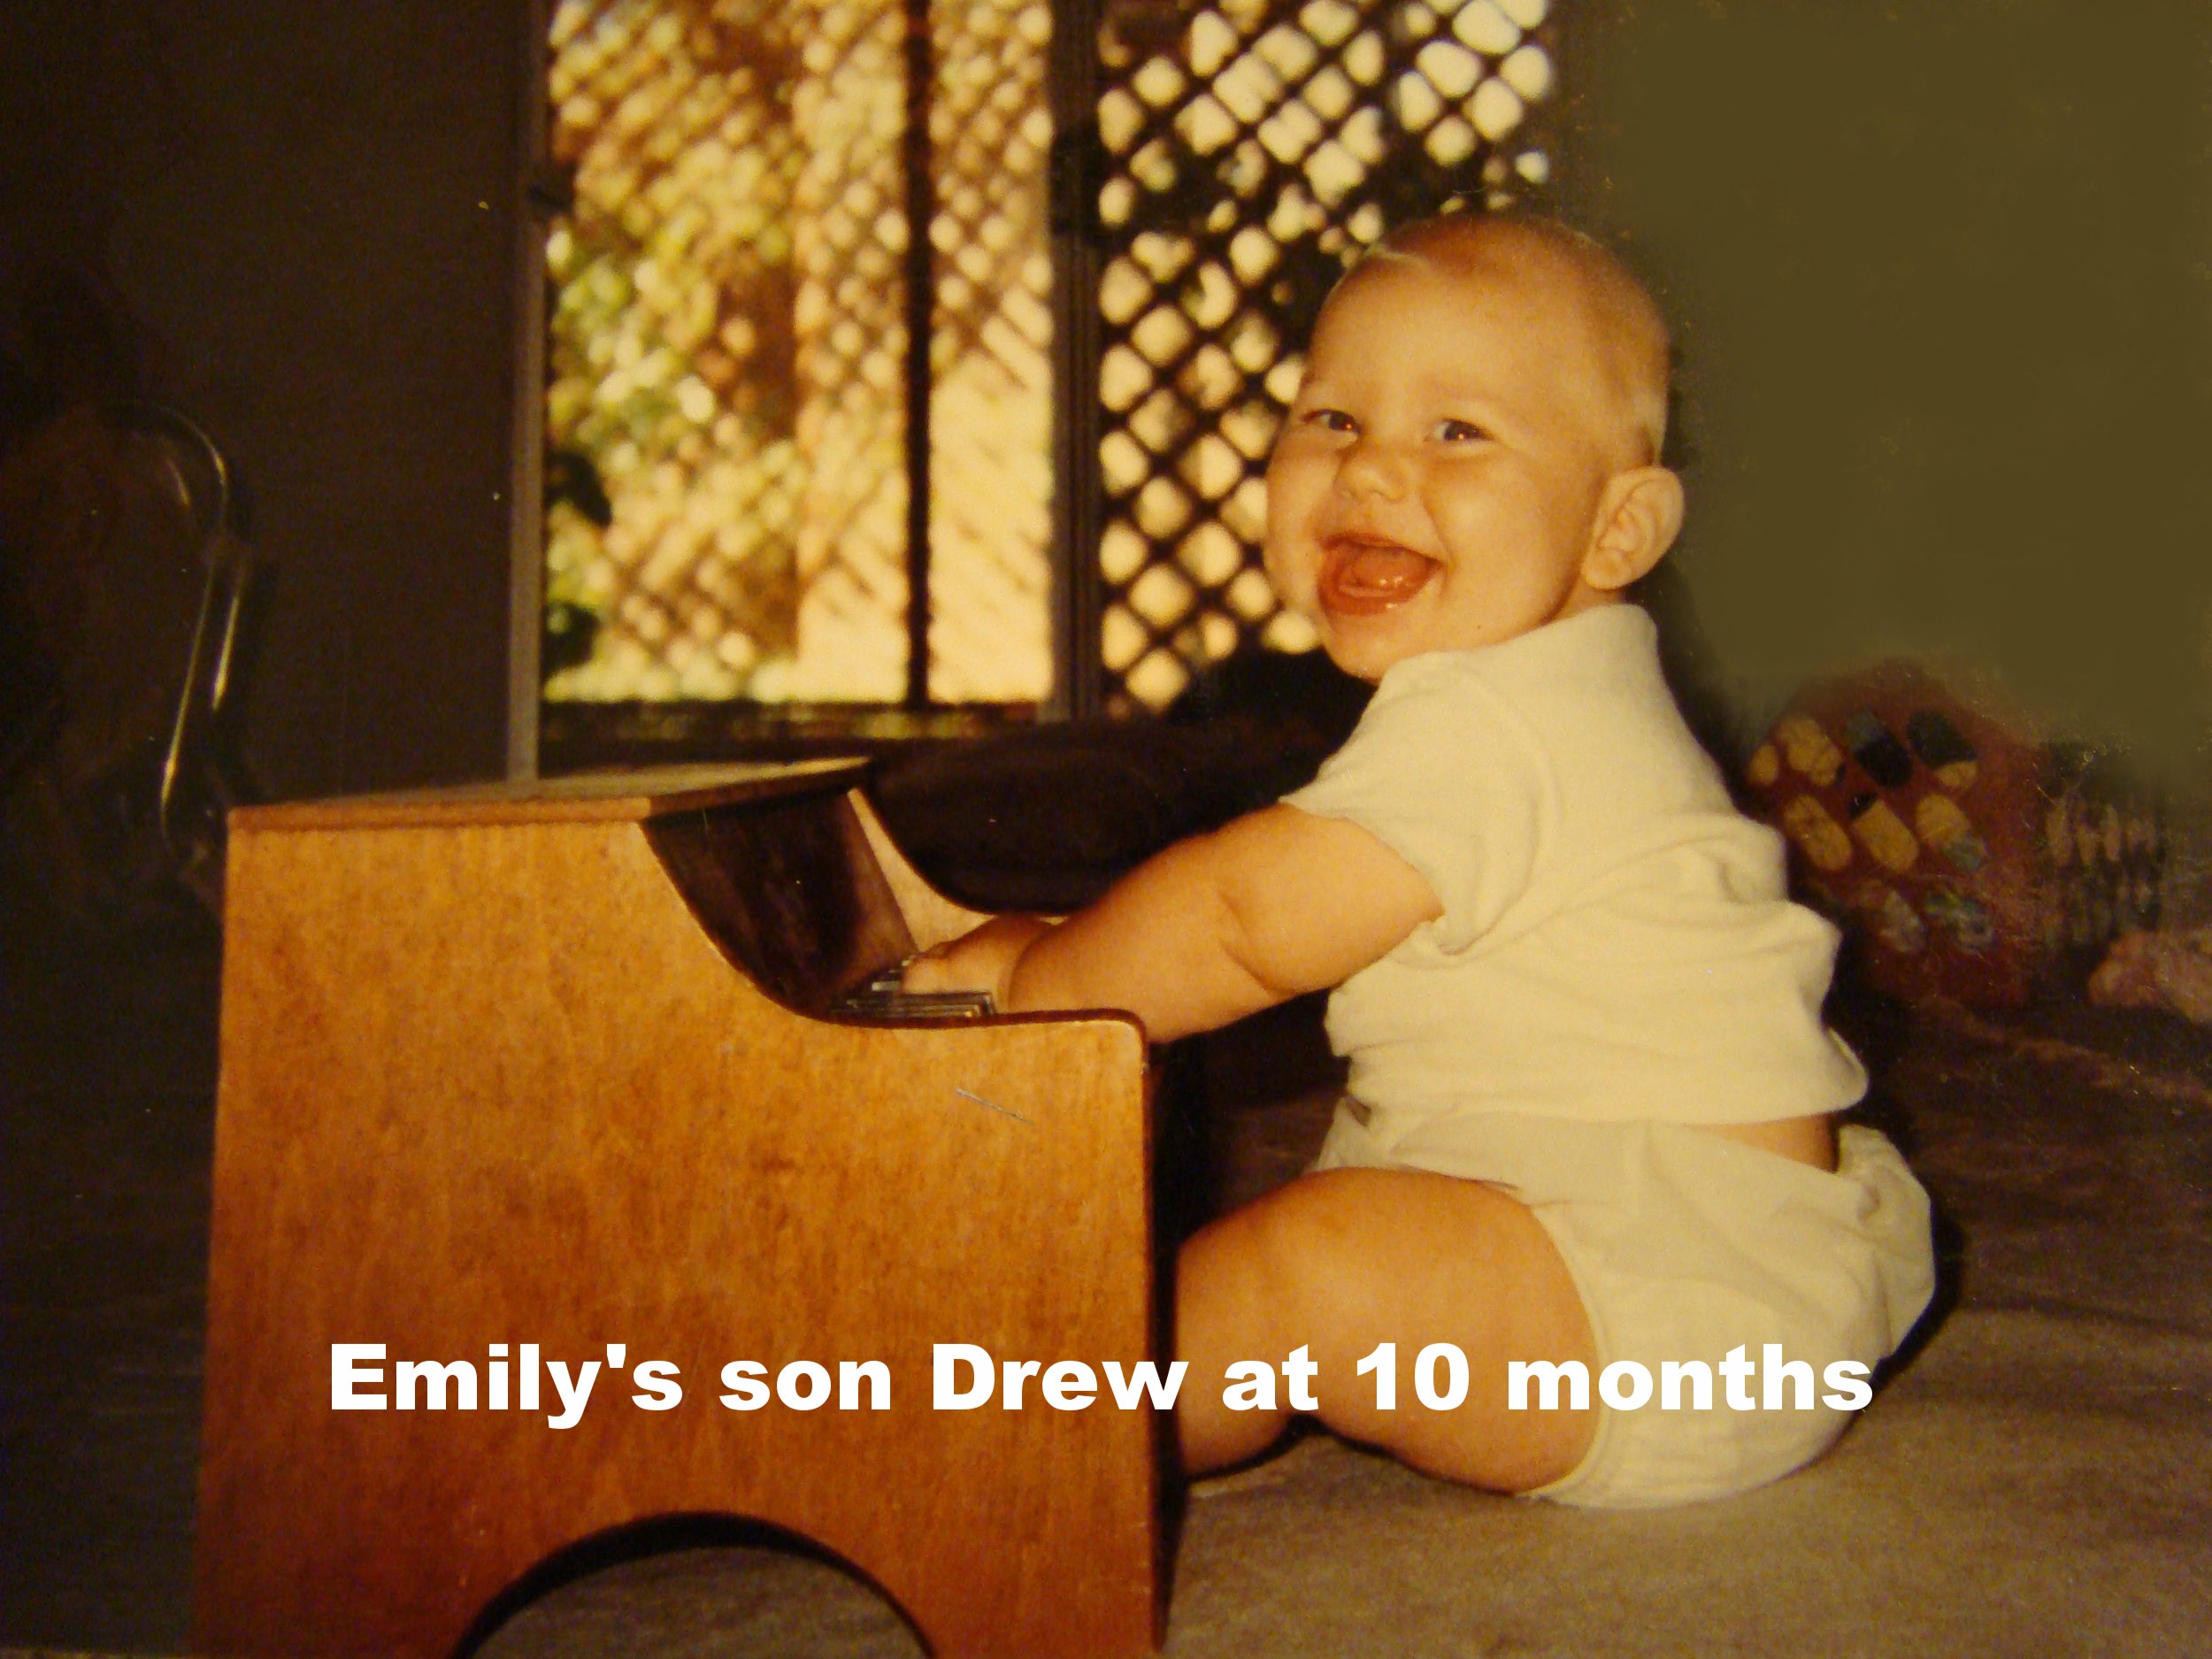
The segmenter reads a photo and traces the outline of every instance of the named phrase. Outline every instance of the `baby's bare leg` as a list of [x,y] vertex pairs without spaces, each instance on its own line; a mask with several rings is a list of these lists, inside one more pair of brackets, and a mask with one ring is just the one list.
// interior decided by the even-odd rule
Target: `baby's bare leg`
[[[1181,1248],[1177,1290],[1177,1355],[1192,1364],[1177,1409],[1185,1468],[1197,1474],[1256,1455],[1280,1435],[1293,1412],[1279,1366],[1302,1345],[1321,1369],[1312,1384],[1321,1420],[1343,1435],[1384,1448],[1418,1470],[1495,1490],[1526,1491],[1571,1472],[1590,1443],[1596,1412],[1505,1409],[1509,1360],[1594,1361],[1594,1340],[1577,1291],[1548,1235],[1525,1206],[1486,1186],[1426,1172],[1355,1168],[1310,1174],[1202,1230]],[[1425,1345],[1452,1342],[1467,1356],[1471,1383],[1465,1402],[1451,1411],[1431,1410],[1415,1397],[1413,1362]],[[1242,1359],[1278,1366],[1277,1410],[1231,1411],[1222,1398],[1226,1366]],[[1377,1410],[1374,1377],[1356,1375],[1356,1363],[1383,1341],[1397,1344],[1397,1407]]]

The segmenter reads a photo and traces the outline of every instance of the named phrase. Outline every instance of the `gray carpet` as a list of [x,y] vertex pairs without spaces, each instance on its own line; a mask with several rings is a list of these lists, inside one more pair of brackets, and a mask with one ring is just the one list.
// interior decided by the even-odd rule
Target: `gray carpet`
[[[1662,1512],[1593,1513],[1452,1489],[1320,1436],[1269,1464],[1198,1488],[1184,1534],[1165,1653],[1184,1659],[1280,1655],[2043,1655],[2187,1654],[2212,1646],[2212,1342],[2111,1322],[1999,1311],[1962,1313],[1831,1457],[1786,1482],[1737,1500]],[[481,1650],[485,1659],[700,1659],[729,1655],[816,1655],[849,1659],[906,1659],[923,1651],[887,1604],[832,1568],[763,1553],[702,1550],[634,1563],[565,1588],[524,1610]]]
[[[2202,1035],[2169,1019],[2058,1010],[2011,1024],[1939,1012],[1899,1034],[1877,1113],[1893,1120],[1965,1244],[1950,1268],[1957,1304],[1831,1456],[1778,1485],[1735,1500],[1659,1512],[1595,1513],[1489,1496],[1432,1482],[1320,1434],[1274,1460],[1194,1488],[1179,1548],[1165,1653],[1181,1659],[1256,1655],[2094,1655],[2212,1653],[2212,1054]],[[600,1659],[752,1655],[913,1655],[922,1649],[881,1599],[833,1568],[764,1553],[697,1550],[615,1567],[527,1607],[486,1644],[484,1659]],[[1315,1089],[1286,1105],[1217,1087],[1211,1129],[1233,1197],[1290,1174],[1318,1135],[1329,1095]],[[1228,1048],[1208,1059],[1233,1073],[1248,1056]]]

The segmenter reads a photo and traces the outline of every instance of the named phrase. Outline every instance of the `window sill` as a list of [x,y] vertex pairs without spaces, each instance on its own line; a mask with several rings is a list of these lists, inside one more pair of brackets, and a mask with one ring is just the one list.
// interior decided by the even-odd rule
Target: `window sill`
[[548,776],[582,771],[720,760],[881,753],[918,743],[984,737],[1033,727],[1040,722],[1035,704],[962,705],[917,710],[880,704],[775,704],[740,702],[546,703],[541,708],[539,770]]

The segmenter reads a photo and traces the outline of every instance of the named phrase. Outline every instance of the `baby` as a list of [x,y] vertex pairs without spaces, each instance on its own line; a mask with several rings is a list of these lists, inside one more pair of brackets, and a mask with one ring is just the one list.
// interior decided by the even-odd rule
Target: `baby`
[[[1213,1028],[1299,994],[1331,987],[1330,1039],[1350,1061],[1348,1090],[1313,1171],[1194,1235],[1177,1264],[1175,1353],[1192,1365],[1177,1411],[1185,1467],[1199,1473],[1262,1453],[1303,1404],[1339,1433],[1386,1448],[1415,1468],[1481,1486],[1594,1504],[1637,1506],[1723,1494],[1773,1479],[1819,1455],[1867,1395],[1828,1376],[1863,1377],[1899,1343],[1933,1288],[1926,1198],[1886,1141],[1831,1118],[1863,1094],[1864,1073],[1821,1019],[1837,936],[1786,898],[1778,838],[1739,816],[1659,677],[1654,626],[1627,594],[1673,541],[1684,511],[1680,481],[1658,464],[1666,407],[1668,337],[1648,295],[1595,243],[1542,220],[1445,217],[1402,229],[1366,257],[1330,296],[1268,473],[1267,568],[1285,603],[1311,620],[1334,661],[1379,688],[1358,729],[1310,785],[1274,806],[1167,849],[1064,923],[1002,916],[910,964],[912,989],[987,988],[1002,1010],[1128,1009],[1158,1041]],[[1642,1405],[1514,1409],[1507,1379],[1513,1361],[1580,1362],[1593,1379],[1615,1362],[1700,1362]],[[1401,1374],[1432,1342],[1463,1351],[1472,1386],[1456,1409],[1381,1408],[1360,1361],[1394,1342]],[[1280,1361],[1302,1346],[1319,1371],[1273,1409],[1232,1409],[1220,1380],[1237,1359]]]

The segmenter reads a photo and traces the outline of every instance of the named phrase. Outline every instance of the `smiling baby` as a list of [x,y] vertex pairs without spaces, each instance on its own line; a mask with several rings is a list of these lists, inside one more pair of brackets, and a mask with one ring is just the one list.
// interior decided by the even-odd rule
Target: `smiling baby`
[[[1654,625],[1628,593],[1669,549],[1684,511],[1680,481],[1661,465],[1670,347],[1657,307],[1622,265],[1593,242],[1546,220],[1453,216],[1402,228],[1366,257],[1330,296],[1268,472],[1267,569],[1285,603],[1312,621],[1333,661],[1379,688],[1358,729],[1310,786],[1276,805],[1167,849],[1064,923],[1002,916],[910,965],[910,989],[985,988],[1004,1010],[1125,1008],[1160,1041],[1216,1027],[1299,994],[1328,987],[1331,1042],[1351,1061],[1347,1094],[1313,1171],[1194,1234],[1177,1263],[1175,1355],[1192,1363],[1177,1422],[1186,1468],[1201,1472],[1263,1452],[1302,1402],[1332,1428],[1441,1477],[1586,1504],[1643,1505],[1720,1495],[1780,1477],[1831,1445],[1932,1292],[1927,1200],[1888,1141],[1832,1118],[1863,1094],[1864,1072],[1820,1018],[1838,940],[1827,924],[1786,900],[1779,839],[1739,815],[1660,678]],[[1381,1405],[1356,1368],[1383,1342],[1407,1356],[1447,1343],[1466,1356],[1471,1388],[1455,1409]],[[1304,1348],[1319,1369],[1309,1396],[1240,1410],[1217,1387],[1230,1363]],[[1532,1409],[1509,1386],[1509,1367],[1541,1360],[1605,1379],[1595,1409]],[[1669,1386],[1632,1404],[1637,1367]]]

